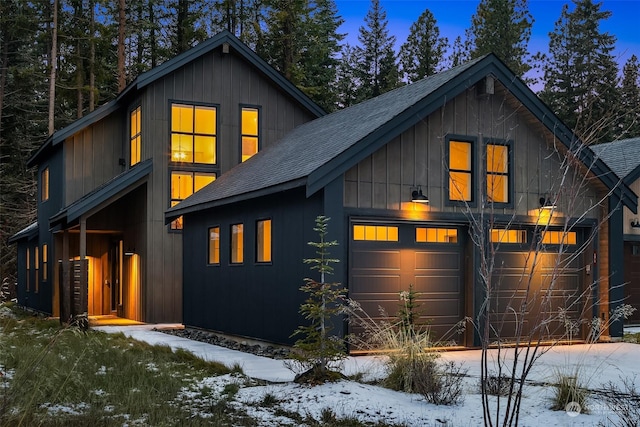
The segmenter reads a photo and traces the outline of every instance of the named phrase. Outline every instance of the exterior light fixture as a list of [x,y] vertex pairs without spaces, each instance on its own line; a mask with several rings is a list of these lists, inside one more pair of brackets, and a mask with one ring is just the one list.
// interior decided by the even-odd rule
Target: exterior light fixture
[[636,228],[640,228],[640,220],[637,218],[635,218],[631,220],[631,227]]
[[131,249],[132,248],[128,248],[124,253],[125,256],[133,256],[135,253],[135,248]]
[[540,209],[546,209],[551,210],[556,208],[556,203],[555,205],[554,201],[547,197],[542,197],[539,199],[540,205]]
[[428,197],[424,195],[421,189],[421,185],[416,187],[412,187],[411,200],[412,202],[417,203],[429,203],[429,201]]

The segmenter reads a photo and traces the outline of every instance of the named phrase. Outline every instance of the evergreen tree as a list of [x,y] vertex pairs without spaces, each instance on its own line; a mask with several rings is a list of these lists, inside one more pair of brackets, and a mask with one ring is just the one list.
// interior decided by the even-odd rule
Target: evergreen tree
[[601,10],[602,3],[595,3],[591,0],[573,0],[575,8],[570,12],[569,6],[565,5],[550,37],[548,61],[544,68],[544,88],[540,96],[568,126],[574,130],[590,143],[611,141],[615,138],[617,104],[619,99],[617,84],[617,67],[612,53],[615,42],[615,36],[599,31],[600,22],[610,17],[610,12]]
[[394,45],[396,40],[395,36],[389,35],[388,24],[386,12],[382,7],[379,0],[372,0],[370,9],[365,17],[365,26],[360,26],[358,38],[360,45],[356,49],[357,63],[357,76],[360,84],[357,90],[357,102],[374,97],[400,86],[400,74],[395,57]]
[[529,61],[528,43],[530,38],[533,18],[528,10],[527,0],[481,0],[475,13],[472,17],[471,27],[468,33],[471,50],[471,60],[489,53],[495,53],[514,73],[522,78],[531,68]]
[[636,55],[632,55],[627,61],[623,68],[623,74],[621,90],[620,107],[620,122],[617,139],[633,137],[640,137],[640,65]]
[[448,46],[448,40],[444,37],[440,37],[440,32],[433,14],[427,9],[420,16],[416,22],[412,24],[409,35],[406,42],[401,47],[399,57],[405,74],[409,83],[417,81],[423,78],[434,74],[442,68],[442,64],[445,52]]
[[455,67],[460,65],[468,61],[470,56],[469,50],[468,37],[467,42],[463,43],[461,37],[457,36],[454,42],[452,47],[452,51],[448,58],[448,63],[450,67]]
[[347,43],[343,47],[340,60],[337,66],[336,81],[337,108],[342,109],[356,104],[357,100],[357,91],[360,84],[357,79],[357,61],[355,49]]

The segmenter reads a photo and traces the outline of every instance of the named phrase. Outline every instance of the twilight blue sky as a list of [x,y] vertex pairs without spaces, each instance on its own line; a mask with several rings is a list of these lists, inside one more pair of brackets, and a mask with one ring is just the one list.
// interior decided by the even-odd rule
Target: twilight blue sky
[[[433,13],[442,36],[448,37],[450,45],[459,34],[464,39],[464,30],[470,26],[471,16],[475,13],[479,0],[379,0],[387,15],[390,33],[396,36],[397,41],[396,52],[406,40],[410,27],[427,7]],[[633,54],[640,58],[640,0],[603,0],[601,10],[612,11],[612,16],[601,24],[600,30],[608,32],[616,36],[616,47],[614,55],[622,65]],[[568,3],[571,11],[575,8],[571,0],[562,1],[554,0],[529,0],[529,9],[534,18],[529,49],[531,53],[548,51],[548,33],[553,31],[555,22],[559,19],[563,4]],[[358,28],[364,24],[364,18],[371,5],[371,0],[335,0],[340,15],[345,21],[338,31],[349,34],[346,39],[352,46],[357,44]]]

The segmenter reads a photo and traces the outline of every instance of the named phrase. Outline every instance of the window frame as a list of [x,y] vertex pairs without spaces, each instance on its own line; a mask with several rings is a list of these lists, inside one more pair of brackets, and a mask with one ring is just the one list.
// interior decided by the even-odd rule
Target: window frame
[[[255,259],[256,264],[272,264],[273,260],[273,222],[271,217],[266,217],[264,218],[260,218],[255,221],[255,249],[254,253]],[[259,223],[265,223],[269,221],[269,237],[268,242],[269,248],[268,252],[269,256],[269,260],[260,260],[259,256],[260,252],[261,245],[260,238],[260,230]]]
[[[207,247],[207,265],[212,266],[219,266],[221,263],[221,225],[214,225],[207,228],[208,233],[207,234],[208,237],[207,242],[208,242]],[[213,240],[211,238],[211,231],[217,229],[218,238],[217,241],[217,261],[212,261],[211,254],[212,244]]]
[[[251,157],[259,152],[262,148],[261,127],[262,129],[262,106],[249,104],[239,104],[239,151],[238,162],[242,163],[247,160]],[[243,129],[242,114],[245,109],[250,110],[256,110],[258,115],[257,130],[257,135],[244,134]],[[257,151],[251,156],[244,160],[243,159],[243,139],[245,136],[250,137],[255,137],[257,140]]]
[[41,251],[42,271],[42,282],[46,282],[48,279],[48,256],[49,258],[48,250],[48,243],[44,243],[43,242]]
[[[142,161],[142,148],[141,127],[142,123],[141,118],[141,105],[139,104],[131,109],[129,113],[129,168],[134,166]],[[137,111],[137,118],[136,120],[138,128],[136,134],[132,134],[133,130],[133,116]],[[136,160],[134,163],[134,159],[133,152],[134,150],[133,141],[137,139],[137,153]]]
[[[169,145],[168,150],[169,160],[169,164],[179,168],[188,167],[198,167],[215,168],[218,175],[220,162],[219,151],[219,130],[220,120],[219,116],[220,110],[220,104],[201,102],[185,101],[170,99],[168,109],[169,120],[168,121]],[[172,137],[174,133],[185,135],[190,135],[194,137],[191,148],[193,157],[192,161],[174,161],[172,155]],[[174,105],[179,105],[193,108],[193,122],[194,128],[191,133],[183,132],[173,132],[173,115],[172,111]],[[213,136],[215,140],[214,159],[214,163],[204,163],[195,161],[195,135],[208,136]],[[215,134],[204,134],[195,132],[195,111],[197,107],[215,108]]]
[[[229,225],[230,238],[229,243],[230,256],[229,257],[229,265],[244,265],[245,239],[244,225],[243,221],[238,223],[234,223]],[[240,243],[240,247],[238,250],[237,244],[237,240],[233,238],[239,234],[241,238]],[[234,227],[238,226],[242,227],[241,228],[241,233],[234,233]],[[236,257],[239,253],[240,258],[238,261]],[[233,246],[236,245],[236,247]]]
[[[214,182],[218,177],[217,171],[203,170],[200,168],[171,168],[170,166],[168,175],[169,203],[169,207],[175,206],[173,202],[179,203],[199,190],[195,190],[195,174],[205,174],[214,175]],[[172,190],[173,190],[172,183],[173,173],[177,173],[192,174],[192,192],[183,198],[179,199],[173,197]],[[183,228],[175,226],[182,220],[182,216],[169,223],[169,230],[172,232],[181,232]]]
[[[513,162],[513,141],[495,138],[487,138],[484,142],[483,146],[484,154],[484,184],[486,193],[487,203],[491,203],[494,207],[501,208],[512,208],[514,204],[513,200],[514,198],[514,185]],[[488,149],[489,145],[499,146],[503,146],[507,147],[507,173],[503,174],[491,173],[495,175],[507,176],[507,183],[508,187],[507,192],[507,202],[492,202],[489,198],[488,183],[489,177],[488,164],[487,166]]]
[[41,202],[45,202],[49,200],[50,196],[50,171],[49,164],[42,169],[41,176],[41,183],[40,181],[41,189]]
[[[446,135],[445,153],[446,169],[445,167],[446,174],[444,178],[445,182],[444,185],[446,193],[445,206],[466,206],[475,207],[477,202],[477,159],[476,150],[478,138],[473,136],[453,134]],[[469,173],[470,177],[470,201],[450,199],[451,190],[450,185],[451,178],[450,157],[450,150],[451,142],[461,142],[470,144],[471,157],[470,162],[470,170],[466,171],[455,169],[452,172],[462,172]]]

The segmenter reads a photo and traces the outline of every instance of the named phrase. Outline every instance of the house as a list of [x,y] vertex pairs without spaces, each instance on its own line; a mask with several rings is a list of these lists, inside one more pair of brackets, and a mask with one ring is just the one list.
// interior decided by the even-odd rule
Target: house
[[[624,268],[624,293],[625,303],[632,305],[636,310],[627,320],[633,323],[640,323],[640,221],[637,215],[625,206],[623,213]],[[593,150],[636,194],[640,193],[640,137],[636,137],[592,146]]]
[[[272,145],[167,211],[165,222],[183,216],[183,324],[291,345],[291,334],[303,321],[298,309],[305,296],[298,290],[304,278],[313,274],[301,260],[316,255],[307,242],[319,240],[313,229],[316,215],[331,217],[328,238],[340,242],[330,256],[340,259],[330,280],[344,284],[350,298],[356,301],[375,319],[380,306],[391,316],[398,311],[398,293],[412,285],[420,295],[421,310],[437,338],[443,338],[464,319],[478,316],[486,294],[480,278],[482,250],[490,246],[496,250],[492,279],[500,288],[493,296],[498,307],[495,316],[522,302],[522,279],[528,280],[533,294],[524,327],[531,331],[544,317],[539,299],[548,297],[552,307],[567,303],[568,316],[576,319],[607,318],[621,300],[622,274],[622,205],[636,213],[637,196],[561,122],[543,102],[494,55],[489,55],[299,126]],[[479,335],[470,328],[453,338],[459,345],[472,346],[479,344]],[[506,314],[502,338],[516,335],[515,315]],[[522,276],[532,261],[532,247],[539,247],[534,274]],[[614,322],[606,333],[615,338],[622,336],[622,322]],[[557,258],[562,265],[553,284],[548,283]],[[549,326],[551,338],[560,335],[557,323]],[[340,333],[357,331],[357,326],[345,326]]]
[[38,168],[37,221],[11,237],[18,250],[18,299],[20,304],[67,320],[77,314],[112,315],[145,322],[182,322],[182,219],[165,224],[163,212],[259,151],[273,144],[298,125],[324,115],[324,111],[229,32],[223,32],[171,60],[139,76],[112,101],[50,136],[28,161],[28,166]]

